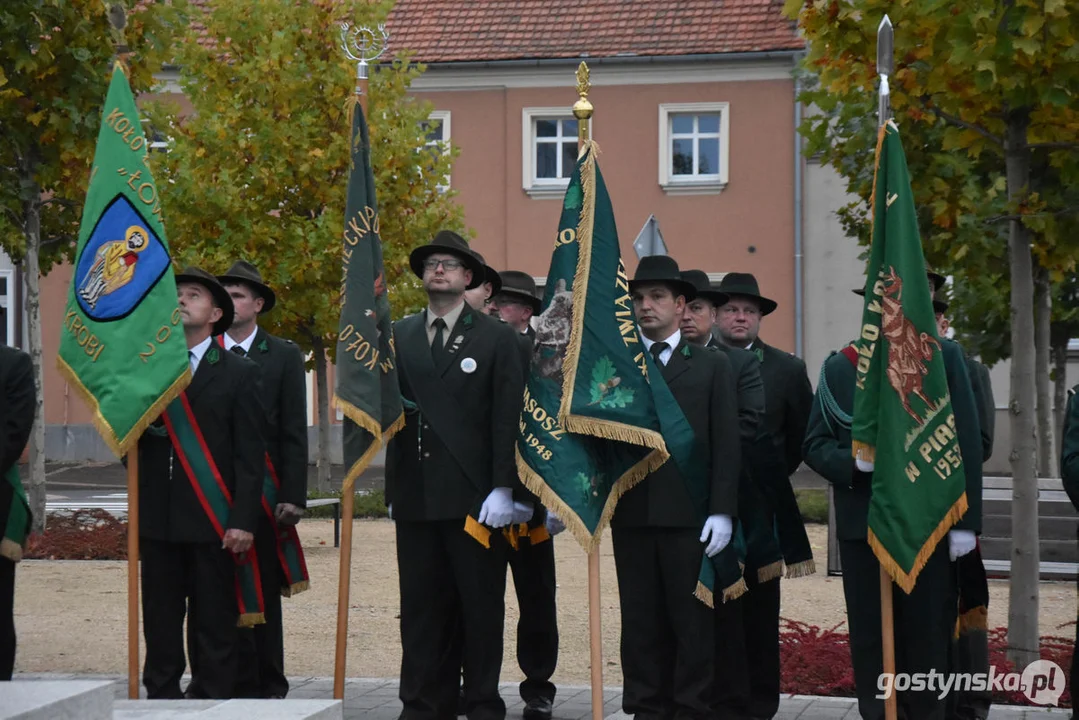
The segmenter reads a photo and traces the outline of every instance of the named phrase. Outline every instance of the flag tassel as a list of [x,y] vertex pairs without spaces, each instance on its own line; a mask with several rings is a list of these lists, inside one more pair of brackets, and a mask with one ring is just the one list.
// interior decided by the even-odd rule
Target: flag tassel
[[965,491],[944,516],[936,528],[923,545],[916,556],[910,572],[905,573],[870,527],[867,532],[867,540],[885,571],[902,590],[909,595],[913,591],[917,577],[937,547],[938,543],[943,540],[949,531],[967,513],[968,503]]

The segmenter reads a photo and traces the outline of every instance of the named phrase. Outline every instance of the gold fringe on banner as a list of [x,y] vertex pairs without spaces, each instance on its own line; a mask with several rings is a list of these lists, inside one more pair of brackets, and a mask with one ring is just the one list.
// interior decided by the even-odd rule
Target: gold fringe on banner
[[957,625],[957,634],[975,631],[988,632],[988,612],[986,606],[978,606],[958,616]]
[[713,591],[709,589],[702,583],[698,581],[694,592],[694,596],[708,607],[710,608],[714,608],[714,596]]
[[870,527],[867,532],[867,540],[884,569],[896,584],[908,595],[913,591],[917,577],[940,542],[954,525],[961,519],[968,509],[968,502],[965,491],[943,517],[937,527],[926,540],[917,554],[910,572],[904,572]]
[[301,582],[294,583],[290,586],[285,586],[281,588],[281,595],[288,598],[308,590],[310,587],[309,581],[299,581]]
[[368,448],[363,454],[349,469],[343,482],[342,495],[352,491],[356,479],[366,470],[370,463],[381,448],[388,444],[395,434],[405,426],[405,419],[403,411],[400,416],[384,430],[379,423],[368,413],[360,409],[348,401],[335,394],[332,403],[335,408],[341,410],[343,414],[362,429],[372,435],[372,440]]
[[84,384],[72,368],[58,354],[56,364],[61,375],[75,390],[91,410],[92,422],[106,444],[117,457],[122,457],[130,451],[144,432],[164,411],[169,404],[184,391],[191,381],[192,374],[189,368],[180,375],[144,413],[123,438],[119,438],[111,425],[102,415],[98,399]]
[[815,561],[812,559],[787,566],[786,579],[792,579],[805,577],[816,573]]
[[864,462],[875,463],[875,447],[863,442],[857,441],[852,441],[852,457],[863,461]]
[[763,583],[783,577],[784,563],[780,560],[761,567],[757,571],[757,583]]
[[8,538],[2,538],[0,541],[0,557],[3,557],[15,563],[20,562],[23,556],[24,549],[20,544]]

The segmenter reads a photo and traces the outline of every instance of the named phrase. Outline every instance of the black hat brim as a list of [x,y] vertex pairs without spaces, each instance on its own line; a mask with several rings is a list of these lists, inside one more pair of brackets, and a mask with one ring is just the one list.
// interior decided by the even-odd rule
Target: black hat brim
[[538,315],[541,311],[542,307],[542,300],[526,292],[511,288],[502,287],[500,292],[495,294],[507,295],[511,296],[516,300],[523,301],[531,306],[534,315]]
[[429,256],[436,253],[450,254],[460,259],[472,273],[472,280],[465,289],[472,289],[482,284],[486,278],[485,265],[466,250],[440,245],[428,244],[415,248],[410,254],[409,259],[410,267],[414,274],[422,280],[424,273],[424,263]]
[[243,276],[226,274],[216,276],[221,283],[230,283],[243,284],[252,288],[264,301],[263,307],[260,313],[266,313],[273,309],[276,303],[276,297],[274,292],[267,285]]
[[492,285],[492,291],[491,296],[492,298],[502,291],[503,284],[499,273],[488,265],[484,265],[484,282],[490,282]]
[[212,325],[212,335],[221,335],[231,326],[234,318],[234,305],[230,295],[220,282],[214,282],[210,279],[197,275],[179,273],[174,277],[177,285],[185,282],[198,284],[207,288],[213,296],[216,304],[222,311],[222,317]]
[[676,293],[684,296],[687,302],[696,298],[698,294],[696,287],[691,283],[678,279],[669,279],[657,278],[655,279],[650,279],[630,280],[628,284],[631,292],[637,288],[642,286],[653,285],[666,285],[672,288]]
[[778,308],[778,302],[760,295],[744,292],[728,292],[728,300],[739,297],[743,297],[751,299],[755,301],[759,304],[761,315],[762,317],[770,314]]

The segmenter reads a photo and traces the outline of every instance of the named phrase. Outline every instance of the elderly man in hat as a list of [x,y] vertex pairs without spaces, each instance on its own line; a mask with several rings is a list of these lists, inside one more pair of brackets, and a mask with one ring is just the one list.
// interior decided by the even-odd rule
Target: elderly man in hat
[[498,317],[499,315],[497,307],[494,303],[494,298],[500,291],[502,285],[500,275],[495,269],[485,263],[483,255],[474,250],[470,250],[482,266],[482,280],[474,287],[467,289],[464,294],[465,301],[470,307],[479,312]]
[[[728,301],[717,310],[717,325],[721,339],[726,345],[747,349],[758,356],[765,395],[765,412],[761,429],[774,448],[774,453],[761,456],[761,460],[782,458],[783,462],[771,462],[757,474],[755,485],[763,490],[770,506],[765,509],[767,521],[781,524],[779,539],[787,565],[802,568],[795,575],[811,571],[812,556],[789,479],[802,462],[801,446],[812,398],[812,390],[803,360],[765,344],[759,337],[762,319],[777,309],[777,303],[761,294],[757,279],[750,273],[726,273],[718,286],[719,291],[728,295]],[[780,582],[765,582],[755,586],[752,575],[747,578],[751,599],[744,606],[749,694],[744,711],[750,717],[770,718],[778,711],[780,686],[779,631]]]
[[[387,448],[386,493],[396,530],[401,602],[402,663],[400,692],[405,720],[456,716],[461,667],[466,675],[464,712],[470,720],[504,719],[506,710],[497,688],[502,664],[506,555],[499,528],[531,517],[515,518],[514,494],[523,494],[515,463],[517,432],[523,399],[524,380],[514,330],[469,306],[462,295],[484,281],[484,267],[458,234],[441,230],[430,243],[411,252],[410,267],[421,278],[429,300],[426,310],[396,322],[395,333],[400,387],[406,411],[406,424]],[[458,629],[463,630],[463,649],[455,651]]]
[[694,432],[701,467],[684,472],[672,461],[665,463],[622,496],[611,523],[622,618],[621,652],[624,678],[623,710],[639,718],[708,718],[712,716],[714,633],[713,611],[694,596],[703,556],[716,557],[730,541],[737,509],[740,453],[735,382],[727,356],[688,343],[679,330],[687,299],[693,300],[697,289],[681,278],[676,261],[666,256],[643,257],[629,285],[643,346],[654,361],[648,372],[659,375],[652,382],[665,382]]
[[[520,685],[520,694],[525,703],[523,714],[524,720],[546,720],[551,718],[556,689],[550,679],[556,669],[559,639],[557,625],[555,566],[554,550],[547,524],[555,518],[548,518],[545,508],[536,504],[536,512],[528,526],[528,537],[519,538],[516,551],[509,552],[509,560],[520,610],[520,617],[517,628],[517,659],[525,679]],[[517,332],[522,356],[522,367],[526,377],[530,371],[533,339],[535,335],[529,321],[540,312],[542,303],[537,295],[535,281],[529,274],[518,271],[505,271],[500,274],[500,288],[490,304],[496,308],[502,320]]]
[[238,580],[237,563],[252,563],[254,533],[258,525],[264,470],[263,412],[258,385],[258,367],[223,349],[215,339],[231,325],[234,311],[231,297],[216,277],[198,268],[189,268],[176,276],[179,305],[193,378],[187,389],[145,433],[139,441],[139,497],[143,611],[146,648],[143,682],[151,699],[181,699],[180,682],[185,669],[183,630],[185,615],[192,628],[192,657],[198,656],[199,673],[198,694],[212,699],[233,697],[239,662],[238,623],[259,622],[258,609],[242,602],[251,596]]
[[261,515],[255,539],[265,602],[265,623],[244,634],[252,636],[246,645],[255,655],[243,658],[248,677],[243,678],[238,693],[243,696],[275,698],[285,698],[289,687],[283,666],[284,659],[281,596],[303,589],[305,581],[300,578],[288,578],[288,568],[282,568],[278,548],[280,526],[296,525],[306,506],[308,454],[306,383],[303,353],[292,341],[276,337],[257,325],[259,317],[273,310],[277,297],[252,264],[239,259],[225,274],[218,276],[234,303],[233,323],[220,339],[225,350],[252,360],[260,369],[260,393],[265,413],[265,433],[269,462],[267,471],[277,487]]
[[[832,484],[855,683],[860,715],[867,720],[884,719],[884,701],[877,698],[882,667],[880,597],[880,565],[867,540],[867,523],[872,487],[872,474],[857,469],[852,453],[851,429],[858,353],[854,343],[824,361],[804,440],[805,463]],[[957,615],[957,597],[954,561],[974,551],[981,522],[981,437],[976,405],[962,350],[956,343],[941,339],[942,353],[964,468],[969,510],[948,534],[947,542],[941,541],[920,572],[916,586],[909,595],[893,587],[897,673],[948,672]],[[952,716],[947,705],[952,700],[939,698],[936,691],[916,692],[898,692],[899,713],[907,717],[934,720]],[[929,273],[931,289],[937,291],[944,277]],[[861,287],[853,292],[865,295]]]

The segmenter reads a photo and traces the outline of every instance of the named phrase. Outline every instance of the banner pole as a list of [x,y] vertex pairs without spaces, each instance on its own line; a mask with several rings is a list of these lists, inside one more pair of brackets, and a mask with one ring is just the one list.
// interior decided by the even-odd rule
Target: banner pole
[[341,533],[337,621],[334,671],[334,684],[333,695],[334,699],[343,700],[346,662],[347,636],[350,597],[352,536],[353,524],[354,493],[350,490],[342,493],[342,521]]
[[[894,678],[895,674],[894,620],[893,611],[892,580],[882,565],[880,566],[880,575],[881,619],[882,645],[882,664],[884,673]],[[897,720],[897,701],[896,692],[894,688],[885,701],[885,720]]]
[[127,540],[128,570],[128,698],[137,700],[139,696],[139,509],[138,482],[138,441],[127,455],[127,507],[128,517]]
[[[600,575],[599,546],[588,552],[588,575],[589,621],[591,678],[592,720],[604,720],[604,705],[600,589]],[[590,122],[593,112],[593,106],[587,98],[590,88],[589,69],[585,62],[581,62],[576,72],[578,99],[573,107],[573,113],[578,122],[578,157],[583,152],[586,144],[591,139]]]

